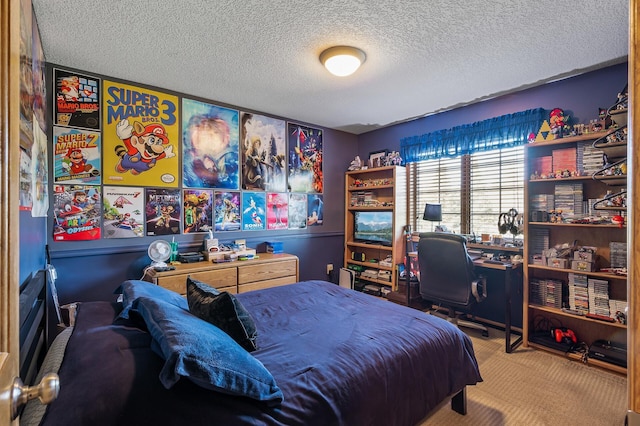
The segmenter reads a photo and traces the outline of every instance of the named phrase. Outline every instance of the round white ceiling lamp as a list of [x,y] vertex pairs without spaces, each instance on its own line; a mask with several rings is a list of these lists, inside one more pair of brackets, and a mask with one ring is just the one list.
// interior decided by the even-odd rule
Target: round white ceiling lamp
[[319,58],[322,64],[326,67],[328,71],[337,76],[341,77],[350,75],[354,73],[366,59],[365,53],[361,50],[357,48],[349,46],[335,46],[325,50],[321,53]]

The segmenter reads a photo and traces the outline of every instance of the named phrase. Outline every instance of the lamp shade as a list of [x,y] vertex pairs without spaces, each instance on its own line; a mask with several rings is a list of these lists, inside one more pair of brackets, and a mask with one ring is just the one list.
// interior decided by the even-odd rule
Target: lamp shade
[[438,222],[442,221],[442,215],[441,204],[434,204],[426,203],[425,208],[423,216],[423,220]]
[[366,56],[363,51],[357,48],[348,46],[334,46],[323,51],[320,55],[320,62],[326,67],[328,71],[337,76],[347,76],[353,74],[365,60]]

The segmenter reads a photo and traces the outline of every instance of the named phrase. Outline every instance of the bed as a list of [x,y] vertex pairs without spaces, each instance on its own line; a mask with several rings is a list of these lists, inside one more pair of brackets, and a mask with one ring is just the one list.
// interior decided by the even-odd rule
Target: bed
[[[208,323],[188,312],[179,300],[165,304],[154,297],[129,296],[126,302],[87,302],[79,304],[74,327],[61,335],[65,341],[64,357],[55,366],[42,369],[58,369],[61,387],[58,398],[45,409],[40,425],[74,424],[109,425],[147,424],[180,425],[413,425],[420,423],[435,408],[452,397],[452,407],[464,415],[466,408],[465,387],[482,381],[470,339],[455,326],[437,317],[323,281],[306,281],[235,295],[236,303],[246,310],[255,325],[252,342],[258,349],[245,351],[240,343],[229,344],[216,355],[246,351],[241,361],[225,364],[226,371],[250,363],[262,380],[262,373],[273,379],[250,384],[250,393],[238,395],[237,389],[205,388],[201,375],[195,379],[179,367],[192,368],[194,364],[183,360],[168,366],[165,341],[158,337],[165,325],[164,311],[170,311],[181,317],[173,324],[179,337],[194,332],[198,352],[208,351],[203,342],[208,331],[197,328]],[[234,387],[247,376],[224,377]],[[162,289],[145,282],[129,281],[139,287]]]

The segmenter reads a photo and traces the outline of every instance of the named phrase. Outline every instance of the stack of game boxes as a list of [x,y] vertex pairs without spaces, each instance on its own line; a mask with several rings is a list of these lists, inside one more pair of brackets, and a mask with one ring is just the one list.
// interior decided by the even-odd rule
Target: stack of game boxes
[[583,217],[583,183],[574,183],[572,184],[556,184],[554,194],[554,204],[555,210],[561,210],[563,217]]
[[589,313],[608,317],[610,316],[609,297],[609,283],[605,280],[593,278],[589,278],[588,281],[589,305]]
[[585,314],[589,312],[589,302],[588,279],[586,275],[581,274],[569,273],[568,290],[569,297],[568,297],[570,309],[581,312]]
[[627,244],[623,242],[610,242],[610,262],[612,268],[627,268]]
[[562,305],[562,281],[551,279],[532,279],[530,283],[530,302],[533,304],[561,309]]
[[577,150],[577,162],[578,172],[582,175],[588,176],[600,170],[603,166],[603,155],[602,151],[593,147],[593,143],[589,141],[579,142]]
[[577,171],[577,151],[575,147],[556,149],[552,151],[552,166],[553,170],[555,173],[568,171],[572,174],[575,174]]

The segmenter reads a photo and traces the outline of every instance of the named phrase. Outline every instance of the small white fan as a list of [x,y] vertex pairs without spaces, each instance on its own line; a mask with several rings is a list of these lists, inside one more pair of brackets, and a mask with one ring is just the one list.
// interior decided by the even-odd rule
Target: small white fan
[[148,250],[148,254],[152,261],[151,267],[156,268],[160,268],[167,267],[166,261],[170,258],[172,249],[170,244],[164,240],[155,240],[149,245]]

